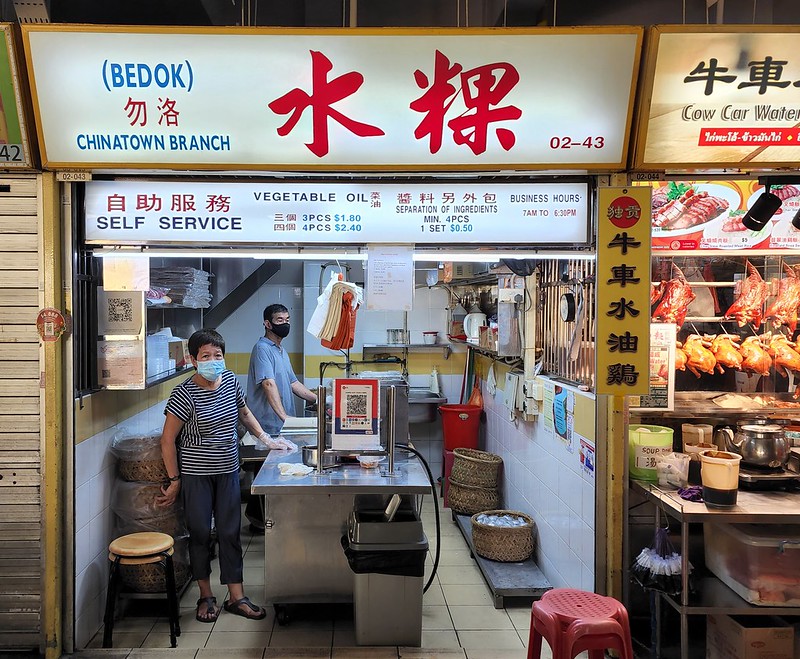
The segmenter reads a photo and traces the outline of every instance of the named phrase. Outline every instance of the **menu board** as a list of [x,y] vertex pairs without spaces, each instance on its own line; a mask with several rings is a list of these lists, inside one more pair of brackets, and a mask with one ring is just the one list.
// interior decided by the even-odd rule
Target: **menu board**
[[489,184],[479,181],[466,183],[416,182],[386,184],[378,181],[329,183],[293,183],[167,182],[142,180],[138,181],[93,181],[86,184],[85,215],[86,241],[95,244],[120,245],[175,244],[229,244],[260,245],[270,243],[329,244],[378,243],[430,244],[463,243],[494,244],[578,244],[587,242],[589,222],[589,194],[587,182]]
[[766,188],[754,180],[690,180],[684,181],[662,181],[649,183],[652,187],[652,250],[735,250],[800,249],[800,231],[794,228],[791,221],[800,209],[800,185],[772,185],[770,191],[783,200],[781,206],[761,231],[748,230],[740,221]]

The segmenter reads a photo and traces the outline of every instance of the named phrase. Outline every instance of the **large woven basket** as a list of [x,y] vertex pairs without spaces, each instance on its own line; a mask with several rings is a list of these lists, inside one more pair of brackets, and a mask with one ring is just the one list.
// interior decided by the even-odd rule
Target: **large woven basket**
[[477,521],[478,514],[474,514],[471,519],[473,549],[479,556],[492,560],[503,562],[518,562],[526,560],[530,557],[533,551],[533,532],[535,525],[533,519],[524,513],[512,510],[484,510],[479,514],[492,515],[511,515],[521,517],[528,523],[523,526],[515,527],[500,527],[484,524]]
[[497,486],[499,469],[503,459],[499,456],[491,453],[469,448],[457,448],[453,450],[454,456],[451,478],[463,484],[487,488],[493,488]]
[[155,483],[163,483],[168,480],[168,475],[162,459],[159,457],[155,459],[129,460],[119,460],[118,465],[119,477],[126,481],[148,482]]
[[499,503],[499,494],[496,488],[485,488],[462,483],[452,478],[449,479],[448,496],[448,501],[450,509],[458,514],[466,514],[471,515],[484,510],[496,508]]
[[[144,564],[140,565],[119,565],[121,581],[126,587],[135,592],[146,593],[153,593],[166,592],[166,586],[164,568],[157,564]],[[173,564],[175,575],[176,589],[178,592],[190,577],[190,569],[188,563],[175,560]]]
[[[134,592],[147,593],[161,593],[166,592],[165,572],[163,567],[156,563],[136,565],[119,565],[120,578],[123,585]],[[175,576],[176,590],[179,591],[191,577],[191,573],[189,561],[188,540],[182,537],[175,539],[173,558],[173,564]]]

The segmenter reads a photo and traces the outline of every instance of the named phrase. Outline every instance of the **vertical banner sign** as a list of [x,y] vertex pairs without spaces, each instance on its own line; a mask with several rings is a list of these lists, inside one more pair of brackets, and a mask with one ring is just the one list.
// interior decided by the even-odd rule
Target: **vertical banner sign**
[[649,318],[651,195],[650,189],[643,187],[600,188],[598,201],[597,312],[597,393],[611,395],[643,395],[649,393]]

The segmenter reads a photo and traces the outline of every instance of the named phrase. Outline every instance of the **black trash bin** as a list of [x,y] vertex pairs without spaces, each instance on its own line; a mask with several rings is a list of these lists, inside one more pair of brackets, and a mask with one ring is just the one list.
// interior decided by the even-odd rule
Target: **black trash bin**
[[342,537],[342,546],[354,575],[354,626],[357,645],[388,645],[421,646],[423,580],[428,544],[420,520],[413,511],[400,511],[391,522],[387,522],[382,511],[355,511],[351,516],[347,536]]

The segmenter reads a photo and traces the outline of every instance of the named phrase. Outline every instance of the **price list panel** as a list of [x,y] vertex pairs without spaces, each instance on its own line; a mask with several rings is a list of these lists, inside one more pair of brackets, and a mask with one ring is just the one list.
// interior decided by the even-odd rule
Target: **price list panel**
[[330,184],[174,183],[139,181],[96,181],[86,184],[86,238],[89,243],[118,245],[215,243],[232,244],[294,243],[303,244],[398,243],[563,244],[587,243],[589,231],[589,190],[586,182],[509,184],[457,183],[362,183]]

